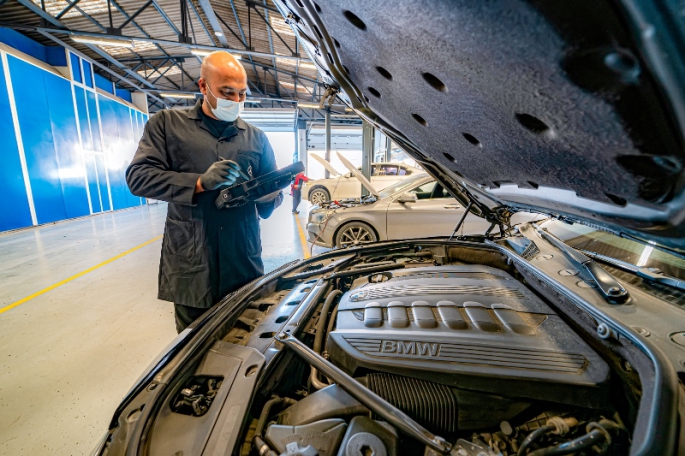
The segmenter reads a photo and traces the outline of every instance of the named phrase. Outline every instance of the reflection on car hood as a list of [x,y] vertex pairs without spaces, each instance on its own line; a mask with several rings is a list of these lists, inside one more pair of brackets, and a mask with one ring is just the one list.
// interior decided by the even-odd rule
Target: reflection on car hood
[[685,27],[676,2],[579,0],[575,2],[448,0],[402,0],[394,2],[284,0],[276,3],[301,38],[302,45],[316,63],[326,84],[341,90],[338,96],[364,118],[383,130],[449,189],[464,189],[484,205],[535,210],[587,223],[685,251],[685,183],[683,178],[685,114]]

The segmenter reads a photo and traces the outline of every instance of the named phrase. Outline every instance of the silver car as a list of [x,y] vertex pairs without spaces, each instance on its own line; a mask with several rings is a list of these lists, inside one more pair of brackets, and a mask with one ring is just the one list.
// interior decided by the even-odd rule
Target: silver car
[[[366,197],[327,202],[310,210],[307,227],[309,242],[328,248],[349,246],[379,241],[388,240],[451,235],[457,223],[464,214],[464,208],[431,176],[421,173],[387,187],[379,192],[369,188],[371,194]],[[489,222],[470,213],[464,221],[460,234],[483,234],[490,226]],[[530,214],[520,214],[515,217],[515,222],[529,221],[535,217]]]

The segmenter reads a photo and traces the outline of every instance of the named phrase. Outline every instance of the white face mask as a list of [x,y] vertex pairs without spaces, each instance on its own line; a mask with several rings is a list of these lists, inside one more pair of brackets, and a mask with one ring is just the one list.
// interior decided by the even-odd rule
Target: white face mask
[[237,102],[230,100],[216,97],[207,84],[207,88],[216,100],[217,106],[216,108],[212,108],[211,104],[209,105],[211,110],[215,117],[216,117],[220,120],[228,122],[234,122],[243,110],[244,108],[244,102]]

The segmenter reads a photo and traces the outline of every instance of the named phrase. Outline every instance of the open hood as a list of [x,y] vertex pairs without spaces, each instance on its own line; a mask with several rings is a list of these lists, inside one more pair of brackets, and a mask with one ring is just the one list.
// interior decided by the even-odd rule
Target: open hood
[[379,195],[378,191],[376,190],[368,179],[348,160],[344,156],[337,152],[338,157],[345,166],[361,183],[369,192],[372,196],[378,197]]
[[332,166],[332,164],[323,158],[315,154],[310,154],[311,158],[312,157],[324,167],[333,177],[338,176],[341,174]]
[[685,146],[685,23],[677,2],[616,0],[532,1],[512,0],[402,0],[394,2],[286,0],[277,4],[298,34],[303,45],[320,70],[326,84],[341,91],[337,95],[365,119],[391,137],[449,189],[464,188],[482,203],[519,210],[534,210],[587,223],[674,249],[685,250]]

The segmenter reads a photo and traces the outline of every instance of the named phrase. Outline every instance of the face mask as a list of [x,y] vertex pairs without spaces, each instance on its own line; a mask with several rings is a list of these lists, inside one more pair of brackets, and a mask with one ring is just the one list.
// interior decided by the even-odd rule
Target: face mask
[[216,108],[212,108],[210,103],[210,108],[215,117],[216,117],[220,120],[228,122],[234,122],[243,110],[244,108],[244,102],[236,102],[234,101],[216,97],[207,84],[208,91],[213,95],[216,100],[217,106]]

